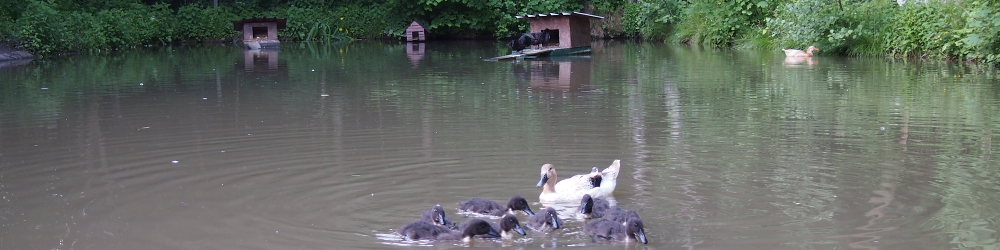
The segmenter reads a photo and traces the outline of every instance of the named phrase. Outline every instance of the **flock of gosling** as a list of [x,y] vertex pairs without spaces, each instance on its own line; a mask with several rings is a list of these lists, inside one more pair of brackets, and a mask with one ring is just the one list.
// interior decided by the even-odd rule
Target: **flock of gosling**
[[[563,227],[562,221],[553,207],[548,207],[537,213],[532,211],[526,199],[517,194],[509,199],[506,205],[487,199],[474,198],[457,204],[459,211],[499,218],[498,222],[475,218],[462,223],[456,223],[445,215],[445,209],[439,205],[423,212],[419,220],[400,227],[395,231],[406,240],[421,240],[432,241],[455,240],[470,241],[474,238],[508,240],[515,234],[527,235],[515,213],[519,210],[529,215],[526,225],[531,231],[548,232]],[[557,182],[556,169],[550,164],[542,165],[538,187],[544,188],[538,199],[543,203],[579,201],[579,208],[574,210],[587,220],[584,226],[584,233],[592,238],[610,241],[633,241],[647,243],[643,223],[637,212],[623,209],[617,206],[613,206],[604,198],[610,196],[614,190],[620,167],[620,160],[615,160],[609,167],[599,172],[595,167],[591,173],[578,175]]]

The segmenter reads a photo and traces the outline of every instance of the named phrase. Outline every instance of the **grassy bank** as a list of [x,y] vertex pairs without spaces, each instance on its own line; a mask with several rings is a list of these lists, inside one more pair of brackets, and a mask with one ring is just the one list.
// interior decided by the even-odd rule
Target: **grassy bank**
[[173,6],[165,2],[146,4],[135,1],[113,1],[97,3],[93,1],[26,0],[22,6],[7,8],[0,12],[0,37],[5,41],[18,44],[21,48],[40,55],[49,55],[66,52],[91,52],[187,42],[234,42],[239,33],[233,29],[233,21],[249,17],[278,17],[287,19],[287,27],[279,31],[279,36],[283,39],[299,41],[324,41],[363,38],[390,37],[400,34],[408,21],[389,14],[391,5],[378,5],[344,4],[335,6],[317,3],[296,2],[264,7],[261,3],[245,2],[230,2],[217,7],[196,3],[180,6]]
[[642,0],[625,4],[626,29],[641,36],[669,41],[717,47],[730,47],[754,49],[802,48],[812,45],[822,48],[821,54],[909,58],[924,58],[975,61],[996,65],[1000,59],[1000,2],[992,1],[966,0],[887,1],[882,0],[691,0]]
[[512,17],[519,14],[565,11],[585,11],[608,17],[597,23],[593,35],[608,38],[632,37],[703,46],[764,50],[784,48],[802,48],[812,45],[822,48],[820,54],[835,55],[945,59],[983,62],[994,65],[1000,62],[1000,2],[980,0],[930,0],[905,2],[885,0],[642,0],[622,1],[600,0],[505,0],[483,1],[451,0],[281,0],[221,1],[216,8],[211,0],[7,0],[0,7],[0,40],[14,43],[36,54],[46,55],[63,52],[97,51],[182,42],[233,42],[237,34],[230,22],[243,18],[261,16],[287,18],[287,28],[278,32],[283,39],[324,41],[363,38],[399,38],[410,21],[419,20],[428,25],[432,36],[446,38],[506,38],[527,30],[527,21]]

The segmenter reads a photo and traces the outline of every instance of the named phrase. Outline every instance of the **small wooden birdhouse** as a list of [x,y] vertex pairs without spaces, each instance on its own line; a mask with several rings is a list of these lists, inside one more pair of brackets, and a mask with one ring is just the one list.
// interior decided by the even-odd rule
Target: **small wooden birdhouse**
[[249,49],[272,48],[278,48],[279,44],[278,35],[278,29],[282,29],[286,27],[286,19],[261,17],[257,17],[253,18],[248,18],[236,21],[233,22],[235,30],[242,31],[244,44],[246,44]]
[[409,42],[415,42],[413,41],[420,42],[426,40],[426,27],[421,24],[417,21],[413,21],[406,29],[406,41]]

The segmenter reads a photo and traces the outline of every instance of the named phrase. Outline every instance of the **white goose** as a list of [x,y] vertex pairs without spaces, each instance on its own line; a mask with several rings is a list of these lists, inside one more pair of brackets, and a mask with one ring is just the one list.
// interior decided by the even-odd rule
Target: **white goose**
[[786,57],[812,57],[813,55],[812,51],[816,50],[820,50],[814,46],[809,46],[805,51],[796,49],[782,49],[786,55]]
[[561,181],[558,181],[555,168],[550,164],[543,165],[541,169],[541,179],[536,186],[544,188],[538,199],[543,203],[554,202],[579,202],[584,195],[588,194],[593,197],[598,198],[602,198],[610,196],[613,192],[616,186],[616,182],[620,168],[620,160],[615,160],[611,165],[602,171],[598,172],[596,168],[590,174],[577,175]]

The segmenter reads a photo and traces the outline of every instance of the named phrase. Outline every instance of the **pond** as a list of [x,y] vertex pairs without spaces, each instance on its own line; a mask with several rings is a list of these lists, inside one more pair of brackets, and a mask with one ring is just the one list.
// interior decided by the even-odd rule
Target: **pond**
[[[0,70],[0,249],[377,249],[489,247],[607,249],[979,249],[1000,247],[1000,167],[991,147],[1000,130],[1000,86],[994,74],[964,65],[818,56],[807,60],[786,60],[780,51],[752,52],[723,51],[634,42],[598,42],[589,56],[494,62],[482,60],[505,53],[503,44],[486,41],[434,41],[423,44],[366,41],[338,44],[286,43],[280,51],[248,52],[234,46],[214,45],[136,49],[101,55],[80,55],[41,60]],[[476,217],[457,212],[456,203],[478,196],[502,202],[515,194],[525,197],[534,211],[540,211],[538,183],[542,164],[554,164],[563,179],[609,166],[617,158],[622,163],[612,201],[622,208],[639,212],[649,243],[596,241],[582,232],[585,220],[575,217],[569,205],[559,210],[565,227],[548,233],[533,232],[504,241],[487,240],[428,242],[401,241],[395,231],[438,203],[458,222]]]

